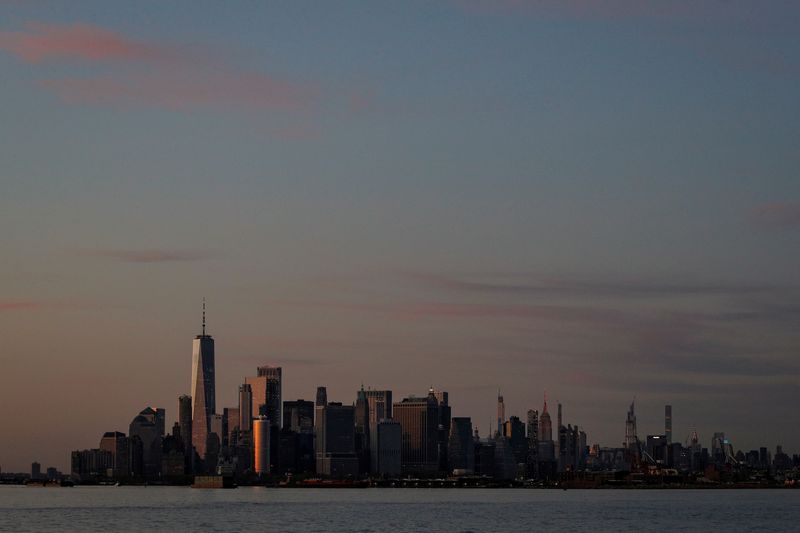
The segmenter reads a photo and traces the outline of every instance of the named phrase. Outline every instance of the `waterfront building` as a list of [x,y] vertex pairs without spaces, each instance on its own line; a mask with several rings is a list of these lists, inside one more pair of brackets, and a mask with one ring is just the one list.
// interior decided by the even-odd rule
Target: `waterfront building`
[[270,473],[270,459],[271,423],[266,416],[260,416],[253,420],[253,451],[254,455],[253,462],[253,467],[255,472],[260,475],[265,475]]
[[31,465],[31,479],[34,480],[38,480],[42,478],[43,477],[41,473],[41,464],[37,462],[33,462]]
[[253,377],[247,377],[245,383],[250,385],[252,393],[252,408],[253,416],[266,416],[270,421],[271,425],[279,428],[281,424],[281,412],[282,402],[281,398],[282,384],[282,368],[266,365],[257,367],[257,376]]
[[392,420],[385,419],[380,421],[375,425],[370,433],[371,440],[370,444],[371,458],[370,468],[373,475],[380,477],[395,477],[401,475],[402,463],[401,459],[402,441],[402,429],[400,423]]
[[138,438],[141,442],[142,458],[142,474],[149,479],[155,479],[160,476],[161,462],[161,447],[164,434],[165,411],[161,408],[155,409],[147,407],[138,414],[129,425],[129,436]]
[[358,476],[359,470],[359,464],[355,447],[355,408],[351,406],[345,406],[340,403],[330,402],[325,406],[316,406],[315,423],[316,438],[315,445],[316,465],[317,473],[324,476],[339,479]]
[[215,363],[214,340],[211,336],[206,334],[205,309],[205,301],[203,301],[203,310],[202,333],[193,339],[191,392],[192,404],[191,439],[192,445],[201,459],[205,460],[210,433],[211,415],[216,414],[215,391]]
[[428,476],[436,473],[439,468],[439,405],[432,389],[427,397],[409,397],[393,404],[393,418],[401,424],[403,436],[401,457],[403,474]]
[[89,479],[98,479],[107,477],[108,473],[113,471],[113,464],[112,453],[106,450],[94,449],[88,449],[84,450],[76,450],[71,453],[71,476],[79,481],[85,481]]
[[129,440],[124,433],[116,431],[105,432],[100,441],[98,449],[110,452],[112,455],[112,462],[113,476],[118,479],[130,476],[130,461]]
[[472,434],[472,426],[470,417],[453,417],[451,421],[448,448],[448,458],[451,473],[456,476],[473,474],[475,470],[475,464],[474,441]]
[[192,398],[188,395],[181,395],[178,399],[178,409],[179,415],[178,419],[181,429],[181,434],[184,444],[184,451],[188,459],[187,465],[191,467],[193,453],[192,440]]

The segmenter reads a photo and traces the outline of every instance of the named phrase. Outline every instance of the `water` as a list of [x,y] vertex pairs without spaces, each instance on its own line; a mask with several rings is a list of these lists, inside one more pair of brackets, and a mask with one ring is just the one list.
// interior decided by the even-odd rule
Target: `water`
[[473,489],[269,489],[257,487],[243,487],[232,490],[202,490],[183,487],[91,487],[55,488],[0,486],[0,531],[150,531],[154,530],[269,531],[592,531],[800,531],[800,490],[573,490]]

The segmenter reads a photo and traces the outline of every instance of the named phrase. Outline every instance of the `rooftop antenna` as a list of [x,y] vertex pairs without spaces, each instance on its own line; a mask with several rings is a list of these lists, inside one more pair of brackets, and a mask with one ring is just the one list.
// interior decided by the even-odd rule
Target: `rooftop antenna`
[[202,308],[202,336],[206,336],[206,316],[205,312],[206,308],[205,303],[205,297],[203,297]]

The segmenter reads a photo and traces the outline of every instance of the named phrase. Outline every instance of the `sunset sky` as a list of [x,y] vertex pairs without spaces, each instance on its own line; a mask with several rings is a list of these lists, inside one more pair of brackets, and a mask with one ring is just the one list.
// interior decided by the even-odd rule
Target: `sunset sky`
[[262,363],[283,366],[283,399],[313,399],[317,385],[327,385],[331,401],[353,402],[359,385],[392,389],[397,400],[435,388],[449,391],[454,416],[469,416],[486,436],[500,387],[510,416],[541,408],[543,394],[564,404],[565,421],[585,428],[590,443],[620,446],[628,404],[636,397],[640,436],[663,432],[663,404],[673,404],[675,439],[682,441],[694,427],[707,447],[714,431],[724,431],[737,449],[779,445],[800,454],[800,3],[793,0],[456,0],[332,2],[26,2],[0,1],[0,402],[0,469],[26,472],[33,460],[68,471],[70,450],[96,447],[104,431],[123,430],[144,406],[164,407],[171,427],[179,395],[189,393],[192,337],[199,333],[202,297],[207,300],[209,332],[216,338],[217,408],[236,405],[236,387]]

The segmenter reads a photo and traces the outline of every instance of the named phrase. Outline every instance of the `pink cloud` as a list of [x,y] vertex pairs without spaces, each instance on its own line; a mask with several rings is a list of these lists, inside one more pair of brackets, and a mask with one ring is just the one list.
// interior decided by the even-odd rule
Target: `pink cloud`
[[308,108],[314,101],[315,91],[310,88],[275,79],[261,74],[224,71],[209,73],[190,70],[177,72],[162,71],[142,73],[138,72],[117,76],[106,75],[89,78],[71,78],[44,80],[42,85],[56,92],[63,101],[70,103],[116,105],[141,105],[180,110],[202,107],[264,109],[298,111]]
[[14,310],[33,309],[41,307],[41,304],[37,302],[27,301],[0,301],[0,311],[7,310]]
[[[54,92],[65,102],[73,104],[94,104],[120,106],[143,106],[179,110],[202,109],[225,109],[272,110],[296,112],[309,110],[316,99],[317,89],[306,84],[293,83],[267,74],[236,68],[230,58],[223,58],[214,49],[197,52],[162,43],[151,43],[130,38],[108,29],[86,24],[64,25],[29,23],[24,31],[0,32],[0,48],[9,51],[24,61],[39,64],[47,61],[74,60],[106,64],[109,71],[84,77],[67,77],[40,81],[41,86]],[[282,138],[305,139],[316,135],[311,127],[303,125],[278,133]]]
[[762,205],[756,208],[753,212],[754,219],[759,222],[770,226],[789,227],[800,226],[800,202],[783,202],[781,203],[771,203]]
[[155,249],[129,250],[117,250],[83,250],[78,253],[81,255],[106,258],[123,262],[136,263],[181,262],[192,261],[197,261],[207,259],[212,256],[208,252],[196,251]]
[[77,59],[87,61],[105,61],[120,60],[129,61],[154,59],[166,53],[165,49],[126,38],[110,30],[91,25],[83,24],[62,25],[38,23],[31,23],[26,26],[26,31],[14,32],[0,32],[0,48],[7,50],[26,62],[39,63],[47,60],[68,59]]

